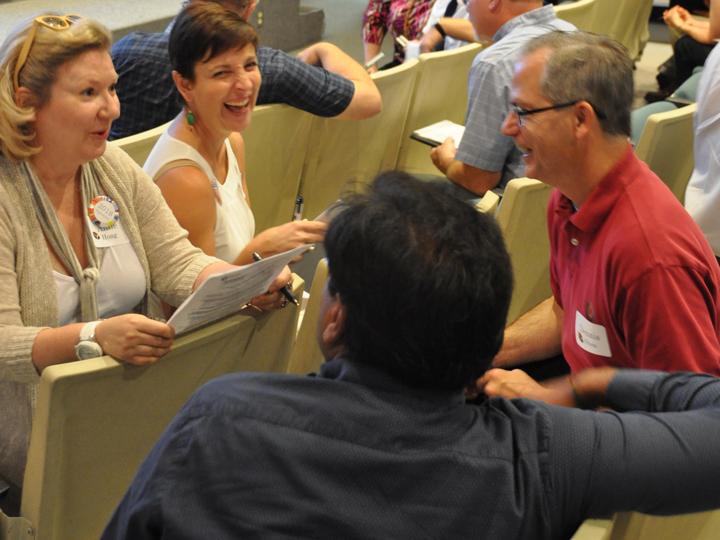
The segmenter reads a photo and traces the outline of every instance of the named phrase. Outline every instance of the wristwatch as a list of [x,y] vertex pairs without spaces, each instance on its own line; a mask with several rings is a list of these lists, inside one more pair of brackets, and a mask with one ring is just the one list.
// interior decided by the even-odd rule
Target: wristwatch
[[79,340],[75,347],[76,357],[80,360],[98,357],[104,354],[102,347],[97,342],[95,336],[95,329],[100,322],[99,320],[86,323],[81,329],[79,335]]
[[434,26],[435,29],[439,32],[443,39],[447,37],[447,33],[446,32],[440,23],[441,22],[437,22]]

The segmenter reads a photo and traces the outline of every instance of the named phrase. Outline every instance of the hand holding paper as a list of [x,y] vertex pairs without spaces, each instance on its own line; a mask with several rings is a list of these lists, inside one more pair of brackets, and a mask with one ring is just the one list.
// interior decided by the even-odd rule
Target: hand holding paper
[[179,335],[227,316],[238,312],[253,298],[265,293],[271,284],[289,262],[309,249],[312,245],[305,245],[264,259],[258,262],[221,273],[210,275],[179,307],[168,322]]

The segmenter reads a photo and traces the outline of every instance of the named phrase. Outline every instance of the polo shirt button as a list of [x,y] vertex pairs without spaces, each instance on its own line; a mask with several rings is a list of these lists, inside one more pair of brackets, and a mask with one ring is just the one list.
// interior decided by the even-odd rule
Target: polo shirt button
[[570,243],[575,247],[577,247],[580,243],[578,239],[573,237],[572,239],[571,237]]

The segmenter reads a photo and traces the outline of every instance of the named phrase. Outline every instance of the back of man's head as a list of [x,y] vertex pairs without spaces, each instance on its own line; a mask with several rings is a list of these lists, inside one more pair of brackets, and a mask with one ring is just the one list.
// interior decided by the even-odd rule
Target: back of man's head
[[486,370],[501,344],[512,288],[512,275],[509,258],[499,229],[494,220],[448,194],[440,186],[421,182],[402,172],[386,172],[377,178],[367,193],[350,199],[345,210],[332,221],[325,239],[330,274],[329,293],[338,296],[347,314],[341,340],[349,359],[379,367],[413,386],[441,389],[459,389],[473,381]]
[[633,87],[633,63],[624,47],[619,43],[606,36],[584,32],[561,32],[557,31],[542,35],[530,41],[523,50],[523,56],[546,48],[550,53],[541,82],[541,91],[552,103],[565,103],[576,100],[587,100],[593,107],[603,130],[607,135],[629,137],[631,109],[634,96]]

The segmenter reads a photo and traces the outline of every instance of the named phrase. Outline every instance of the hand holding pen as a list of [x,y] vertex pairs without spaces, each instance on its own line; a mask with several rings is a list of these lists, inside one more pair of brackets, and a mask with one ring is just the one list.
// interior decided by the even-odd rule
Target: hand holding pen
[[[282,295],[287,301],[291,302],[297,306],[299,306],[299,302],[292,293],[290,287],[290,283],[279,289],[279,291]],[[255,262],[262,260],[262,258],[260,254],[256,252],[252,252],[252,257]]]

